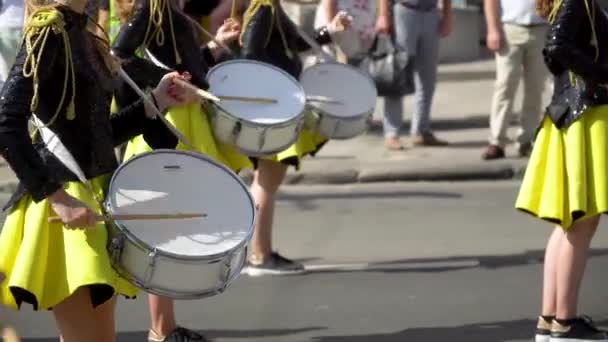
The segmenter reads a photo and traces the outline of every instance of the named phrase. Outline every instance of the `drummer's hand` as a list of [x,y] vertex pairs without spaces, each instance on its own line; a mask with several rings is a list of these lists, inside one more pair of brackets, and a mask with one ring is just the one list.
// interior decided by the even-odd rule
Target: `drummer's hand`
[[184,72],[182,75],[177,72],[173,72],[165,75],[161,80],[156,88],[152,92],[158,104],[160,111],[164,113],[170,107],[186,105],[195,101],[196,95],[194,91],[186,87],[175,81],[175,80],[179,80],[190,83],[191,77],[190,73]]
[[216,34],[215,39],[221,43],[227,45],[231,43],[237,39],[240,33],[241,28],[239,23],[233,19],[229,18],[224,21],[223,25],[219,27]]
[[51,207],[58,217],[60,217],[64,225],[68,229],[85,229],[94,228],[96,224],[96,215],[85,203],[71,196],[62,189],[59,190],[49,197]]
[[334,17],[327,27],[331,35],[332,34],[342,32],[349,28],[352,21],[352,17],[348,13],[344,11],[340,11]]

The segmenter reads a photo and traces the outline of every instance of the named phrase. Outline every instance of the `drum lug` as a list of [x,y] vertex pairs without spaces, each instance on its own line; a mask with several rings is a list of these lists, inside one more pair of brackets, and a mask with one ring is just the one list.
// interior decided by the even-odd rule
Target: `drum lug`
[[339,120],[335,120],[332,130],[331,136],[334,137],[335,137],[339,127],[340,123],[340,121]]
[[242,123],[239,121],[237,121],[234,126],[231,133],[230,141],[234,144],[236,144],[236,140],[242,129]]
[[148,255],[148,265],[146,268],[144,275],[143,284],[145,288],[149,288],[150,282],[151,281],[154,274],[156,261],[157,254],[157,250],[153,249]]
[[222,262],[223,264],[223,283],[226,284],[230,281],[231,265],[231,261],[230,259],[226,259]]
[[114,266],[120,264],[120,261],[124,247],[124,241],[125,239],[123,234],[120,234],[112,238],[108,250],[109,248],[111,262]]
[[258,142],[258,150],[262,150],[265,144],[266,140],[266,136],[268,128],[266,126],[262,131],[259,137]]

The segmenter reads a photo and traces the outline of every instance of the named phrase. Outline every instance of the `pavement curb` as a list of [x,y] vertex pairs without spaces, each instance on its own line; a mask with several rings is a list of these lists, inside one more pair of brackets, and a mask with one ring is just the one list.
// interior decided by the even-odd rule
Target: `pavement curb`
[[[455,166],[448,169],[436,168],[431,171],[427,168],[394,169],[377,167],[363,168],[359,170],[349,169],[334,171],[300,171],[287,174],[284,184],[295,185],[327,185],[365,183],[392,182],[450,181],[500,180],[515,180],[522,179],[525,172],[525,164],[520,165],[494,165],[490,164],[481,166],[475,165],[467,165]],[[250,184],[253,178],[253,172],[247,171],[240,174],[245,183]]]
[[[359,170],[349,169],[330,171],[305,171],[289,172],[283,184],[292,185],[338,185],[362,183],[397,182],[425,182],[495,180],[515,180],[522,179],[525,172],[525,163],[520,163],[495,165],[490,163],[486,165],[454,165],[450,167],[423,167],[393,168],[380,166],[363,168]],[[0,182],[0,193],[13,193],[17,189],[18,179],[11,179]],[[247,170],[240,173],[241,179],[248,185],[252,184],[253,175],[252,171]]]

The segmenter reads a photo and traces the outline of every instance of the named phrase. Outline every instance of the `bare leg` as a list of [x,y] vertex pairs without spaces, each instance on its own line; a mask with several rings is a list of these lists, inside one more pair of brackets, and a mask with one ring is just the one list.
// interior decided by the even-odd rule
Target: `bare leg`
[[557,271],[560,248],[563,240],[565,239],[565,233],[561,227],[557,226],[553,231],[548,241],[545,253],[544,268],[543,293],[542,315],[547,316],[555,316],[556,312],[557,282]]
[[82,287],[71,296],[56,306],[53,310],[54,316],[64,342],[79,342],[83,341],[92,342],[114,342],[115,335],[114,322],[114,300],[109,301],[95,309],[92,306],[90,300],[90,291],[88,287]]
[[151,327],[154,332],[159,335],[164,336],[168,335],[177,328],[177,325],[174,312],[174,303],[172,299],[149,294],[149,307],[151,323]]
[[599,222],[599,215],[591,218],[575,223],[567,233],[561,243],[559,254],[559,262],[557,265],[557,309],[556,314],[558,319],[569,319],[577,317],[578,299],[581,285],[588,258],[588,254],[590,243],[597,229]]
[[258,210],[256,224],[251,243],[251,257],[254,263],[260,262],[272,253],[272,228],[274,215],[275,195],[286,174],[287,169],[287,165],[271,161],[260,159],[258,162],[258,166],[251,189]]

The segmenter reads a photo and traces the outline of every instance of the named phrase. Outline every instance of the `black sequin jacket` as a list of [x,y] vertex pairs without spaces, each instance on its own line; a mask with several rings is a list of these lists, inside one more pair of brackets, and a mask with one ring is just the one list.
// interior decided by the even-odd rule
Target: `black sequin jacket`
[[[564,0],[555,19],[550,28],[545,47],[543,51],[546,65],[554,76],[554,92],[547,113],[558,128],[563,128],[568,126],[582,115],[587,107],[608,104],[608,91],[603,85],[608,84],[608,17],[602,10],[601,6],[593,0]],[[593,24],[598,41],[596,45],[593,40],[591,20],[594,16]],[[585,4],[589,5],[589,12]]]
[[[168,0],[171,4],[171,21],[169,17],[169,10],[165,9],[163,13],[162,28],[164,35],[164,40],[160,46],[154,37],[147,48],[150,53],[159,61],[166,66],[180,72],[188,71],[192,76],[192,83],[203,89],[209,88],[205,78],[210,65],[214,64],[214,57],[206,46],[200,47],[197,33],[191,22],[187,19],[187,15],[175,5],[174,1]],[[122,27],[114,42],[112,49],[113,53],[120,58],[128,60],[124,70],[139,81],[144,81],[146,75],[131,74],[141,70],[148,70],[150,66],[146,67],[141,64],[147,64],[141,61],[132,61],[136,58],[136,52],[143,47],[151,16],[150,0],[136,0],[133,12],[129,20]],[[174,48],[173,38],[175,38],[175,45],[181,58],[181,63],[177,63]],[[149,83],[157,83],[159,71],[151,75]],[[136,65],[133,70],[128,70],[132,62]],[[173,27],[174,37],[171,32],[171,22]],[[154,24],[150,30],[155,30]],[[166,70],[160,69],[166,73]]]
[[[55,122],[49,127],[61,140],[89,179],[112,172],[118,167],[113,148],[136,136],[143,133],[148,144],[156,148],[174,148],[177,142],[159,120],[148,120],[142,101],[137,101],[110,118],[110,106],[113,90],[114,80],[97,48],[94,36],[85,30],[87,17],[61,6],[57,9],[63,15],[70,43],[75,73],[75,119],[68,120],[65,113],[72,94],[71,82],[68,82],[67,97]],[[31,116],[30,105],[34,91],[32,77],[24,77],[23,71],[27,53],[22,47],[0,94],[0,153],[16,174],[20,182],[17,190],[5,208],[10,207],[28,192],[36,202],[42,200],[59,189],[65,182],[77,180],[76,176],[55,158],[39,139],[32,141],[28,131],[28,121]],[[63,89],[66,66],[64,60],[66,52],[61,35],[51,33],[44,46],[39,69],[39,103],[35,114],[42,122],[48,123],[58,107]]]
[[[242,37],[242,48],[241,53],[244,58],[265,62],[276,66],[284,70],[297,79],[298,79],[302,71],[302,63],[297,53],[305,51],[311,48],[300,36],[297,32],[295,25],[286,14],[281,6],[275,5],[275,13],[273,13],[272,7],[263,5],[254,13],[244,29]],[[327,44],[331,42],[331,37],[327,28],[323,27],[315,32],[314,39],[320,44]],[[290,54],[285,47],[278,27],[279,23],[285,35],[286,40],[290,50],[295,53]]]

